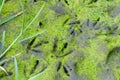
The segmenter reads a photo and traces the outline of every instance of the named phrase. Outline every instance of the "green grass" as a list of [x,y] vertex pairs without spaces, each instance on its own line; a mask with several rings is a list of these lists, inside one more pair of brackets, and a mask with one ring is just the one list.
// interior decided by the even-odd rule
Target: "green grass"
[[[5,35],[6,31],[3,31],[2,38],[2,42],[1,40],[2,46],[2,48],[0,50],[0,59],[2,59],[4,56],[8,51],[9,50],[10,50],[13,45],[18,41],[19,42],[30,39],[36,36],[41,34],[47,30],[45,30],[30,36],[27,38],[20,40],[19,40],[22,35],[26,33],[25,32],[31,25],[36,19],[39,15],[43,9],[45,5],[44,3],[42,6],[32,20],[27,26],[24,26],[25,22],[24,24],[25,19],[24,16],[25,18],[24,12],[24,10],[25,12],[24,7],[21,0],[20,0],[20,4],[22,11],[21,11],[14,15],[8,17],[0,21],[0,25],[4,24],[9,21],[13,19],[22,14],[23,20],[22,26],[18,36],[14,39],[10,45],[5,49]],[[15,56],[17,55],[11,57],[11,58],[7,59],[0,60],[0,65],[10,60],[12,57],[13,59],[14,58],[15,73],[15,76],[16,80],[18,80],[18,67],[16,57]],[[1,11],[1,10],[4,4],[5,0],[2,1],[0,0],[0,13]],[[6,70],[6,69],[1,66],[0,67],[0,69],[6,73],[8,75],[9,75]]]
[[[60,15],[54,11],[53,12],[50,8],[49,10],[50,6],[55,5],[53,0],[51,0],[51,4],[48,4],[46,0],[46,6],[42,2],[38,0],[38,4],[37,2],[33,2],[34,6],[29,6],[29,1],[24,3],[25,5],[21,2],[25,0],[19,0],[20,6],[18,10],[22,13],[19,18],[15,17],[19,16],[19,12],[16,14],[8,17],[2,20],[0,30],[5,25],[5,27],[7,22],[12,22],[7,24],[8,25],[7,30],[2,32],[1,36],[2,36],[1,40],[2,46],[1,44],[0,64],[0,68],[2,71],[0,75],[4,75],[4,74],[8,75],[9,72],[13,72],[13,74],[8,76],[3,76],[2,79],[5,80],[9,77],[13,79],[14,80],[59,80],[59,78],[62,80],[67,80],[67,77],[74,80],[74,69],[75,67],[75,73],[83,80],[99,80],[98,78],[99,74],[104,74],[103,70],[107,70],[108,65],[106,63],[105,67],[101,64],[103,64],[106,58],[105,59],[106,56],[113,47],[118,46],[120,45],[119,42],[119,35],[109,35],[99,34],[97,33],[102,33],[101,28],[96,30],[97,29],[88,29],[88,24],[86,25],[87,22],[90,25],[95,22],[91,20],[96,20],[100,15],[100,20],[104,19],[104,16],[106,19],[106,14],[100,14],[104,11],[108,12],[106,10],[106,9],[102,11],[101,8],[96,6],[102,6],[102,1],[96,3],[92,3],[90,6],[93,4],[95,5],[91,7],[88,7],[87,3],[85,0],[86,4],[85,5],[79,0],[68,0],[68,4],[72,6],[66,6],[70,8],[70,12],[73,11],[73,13],[69,13],[69,11],[64,15]],[[66,72],[64,68],[64,67],[68,68],[68,65],[71,70],[67,69],[70,74],[70,76],[67,76]],[[71,35],[71,30],[73,30],[75,34],[75,38],[72,34],[72,38]],[[118,79],[117,80],[119,79],[119,72],[116,71],[114,76],[118,75]],[[26,45],[21,45],[22,41],[26,41]],[[72,26],[69,24],[73,24],[73,29],[69,30]],[[79,20],[81,24],[77,24],[76,21],[77,21]],[[36,37],[34,41],[29,39]],[[75,66],[71,67],[72,63],[75,63]],[[6,13],[7,10],[4,12],[5,8],[3,8],[3,13]],[[5,67],[1,65],[4,64],[9,66]],[[15,3],[9,1],[11,4],[10,6]],[[10,21],[15,18],[16,21]],[[10,33],[11,31],[15,31],[15,33]],[[39,25],[40,21],[42,24],[42,26]],[[44,8],[44,12],[41,13],[41,12]],[[28,49],[29,44],[30,45],[30,49]],[[60,65],[60,68],[58,72],[57,69],[59,68]],[[69,50],[70,52],[72,51],[73,52],[69,54]],[[114,65],[115,64],[110,64],[110,66]],[[4,6],[4,7],[6,7],[6,2]],[[86,20],[87,17],[90,20]],[[18,29],[16,31],[14,27]],[[83,31],[79,33],[79,30]],[[65,47],[66,45],[65,44],[67,43],[67,47]],[[37,9],[41,6],[39,10]],[[68,20],[66,23],[64,21]],[[46,33],[42,35],[41,36],[42,33]],[[36,10],[37,10],[39,11],[37,13]],[[105,27],[103,26],[102,30]],[[5,30],[6,28],[7,27],[3,28]],[[6,16],[6,14],[2,16]],[[110,26],[108,25],[106,24],[106,26]],[[111,69],[115,69],[113,68],[111,67]],[[18,3],[17,6],[19,6]],[[28,52],[26,50],[27,48]],[[39,52],[36,51],[39,50]],[[63,1],[65,0],[60,0]],[[14,2],[16,3],[17,1]],[[81,7],[83,8],[78,8]],[[85,39],[88,38],[90,39]],[[105,68],[107,69],[102,69]]]
[[18,41],[18,43],[28,40],[37,36],[45,32],[47,30],[43,30],[43,31],[37,33],[28,37]]
[[[24,25],[23,25],[19,34],[12,42],[7,48],[6,50],[5,48],[5,50],[0,56],[1,59],[7,52],[17,41],[18,39],[19,41],[19,39],[24,33],[31,25],[36,19],[39,15],[43,9],[45,5],[44,3],[41,8],[40,8],[38,12],[32,20],[25,28],[26,29],[23,29]],[[31,35],[33,36],[37,35],[35,34],[36,35]],[[31,38],[30,36],[29,38]],[[23,24],[24,24],[24,23],[23,22]]]
[[3,31],[1,44],[2,44],[0,51],[0,54],[2,54],[2,53],[5,48],[4,45],[5,47],[5,31]]
[[0,13],[2,9],[4,4],[5,0],[0,0]]
[[22,11],[20,12],[17,13],[17,14],[9,16],[6,18],[0,21],[0,25],[4,24],[9,21],[15,18],[23,13]]
[[18,67],[16,57],[14,55],[14,60],[15,72],[15,77],[16,79],[14,80],[18,80]]

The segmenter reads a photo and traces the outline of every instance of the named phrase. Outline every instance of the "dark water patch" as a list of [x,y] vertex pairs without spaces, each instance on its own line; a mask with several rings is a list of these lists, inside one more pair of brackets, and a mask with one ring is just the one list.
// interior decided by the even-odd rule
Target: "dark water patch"
[[36,48],[43,45],[44,44],[48,44],[50,42],[48,41],[43,41],[39,42],[32,47]]
[[27,53],[31,55],[33,55],[38,58],[43,59],[45,58],[43,57],[45,57],[43,52],[40,50],[35,50],[34,48],[34,51],[30,50],[27,50]]
[[39,22],[39,23],[40,28],[43,24],[42,22]]
[[30,74],[34,73],[36,69],[39,64],[39,60],[36,60],[35,64],[33,68],[30,73]]
[[68,0],[64,0],[64,1],[69,7],[69,3]]
[[63,26],[68,22],[69,18],[68,18],[63,22]]
[[70,76],[70,75],[66,67],[67,66],[63,66],[63,69],[66,75],[69,76]]
[[41,51],[39,50],[34,49],[30,50],[36,53],[41,53]]
[[58,45],[57,45],[58,43],[58,39],[56,38],[54,38],[53,48],[52,52],[53,50],[54,52],[58,50],[57,49]]
[[59,62],[57,66],[57,72],[61,69],[62,63],[63,62]]
[[77,75],[75,70],[76,64],[77,63],[69,61],[65,63],[67,64],[64,65],[64,67],[66,71],[65,73],[68,75],[69,79],[67,80],[81,80],[81,78]]
[[37,0],[34,0],[34,2],[37,2]]
[[100,18],[98,18],[94,23],[95,26],[100,20]]
[[28,44],[27,49],[30,50],[31,48],[31,47],[35,41],[36,37],[32,39]]
[[70,31],[70,35],[74,36],[75,35],[75,31],[72,29],[68,30]]
[[80,20],[76,20],[78,21],[72,21],[68,24],[71,25],[80,24]]
[[82,29],[79,29],[79,32],[82,33],[83,32]]
[[73,37],[78,35],[78,34],[82,32],[82,29],[80,27],[80,22],[81,24],[80,20],[76,20],[78,21],[72,21],[69,23],[70,27],[69,27],[68,31],[71,37],[72,36]]
[[63,48],[61,49],[62,53],[68,46],[68,43],[67,42],[63,44]]
[[87,4],[91,4],[97,2],[99,0],[92,0]]
[[66,53],[62,55],[58,55],[55,57],[59,58],[66,57],[67,56],[73,52],[73,50],[71,50]]

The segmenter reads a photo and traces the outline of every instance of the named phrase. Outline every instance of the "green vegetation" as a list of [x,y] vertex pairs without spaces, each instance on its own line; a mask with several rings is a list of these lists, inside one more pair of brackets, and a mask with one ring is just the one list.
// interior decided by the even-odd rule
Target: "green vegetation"
[[120,18],[120,0],[62,0],[1,0],[0,3],[0,80],[58,80],[120,80],[120,30],[119,26]]

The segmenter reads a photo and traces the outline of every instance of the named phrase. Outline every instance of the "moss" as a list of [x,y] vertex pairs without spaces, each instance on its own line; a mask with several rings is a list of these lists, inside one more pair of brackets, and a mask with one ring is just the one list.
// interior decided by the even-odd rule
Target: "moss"
[[[66,80],[70,80],[72,72],[67,69],[70,76],[67,76],[67,74],[64,69],[64,66],[71,62],[75,64],[75,72],[80,79],[85,80],[100,80],[99,76],[104,73],[104,69],[97,65],[103,65],[106,60],[106,58],[111,50],[115,47],[120,46],[119,37],[119,28],[114,29],[114,25],[119,27],[119,14],[114,17],[113,16],[114,11],[109,11],[117,6],[119,6],[120,0],[112,1],[100,0],[95,2],[95,0],[68,0],[70,1],[66,2],[63,0],[60,1],[62,2],[52,0],[50,1],[42,1],[32,2],[32,0],[25,1],[23,0],[23,1],[25,8],[25,26],[31,21],[36,14],[39,9],[44,2],[46,3],[45,7],[39,16],[26,32],[21,36],[19,40],[21,40],[32,35],[44,30],[46,30],[47,31],[42,34],[37,36],[33,44],[27,53],[26,49],[27,50],[28,45],[32,39],[25,41],[24,47],[21,43],[18,43],[14,44],[10,50],[6,53],[5,57],[7,58],[19,53],[21,53],[21,55],[17,57],[19,72],[19,79],[22,80],[26,80],[33,76],[37,75],[37,77],[33,80],[38,80],[38,78],[42,80],[58,80],[58,78]],[[22,16],[20,16],[3,25],[0,28],[2,27],[2,30],[6,30],[6,42],[5,46],[7,47],[18,35],[20,31],[22,24]],[[21,10],[20,9],[19,1],[9,1],[7,2],[6,2],[2,11],[2,18],[9,16],[13,12],[15,13]],[[13,72],[12,79],[15,79],[14,68],[14,63],[15,62],[12,61],[8,62],[7,70]],[[116,80],[119,80],[119,76],[120,72],[119,69],[114,66],[112,66],[112,70]],[[57,70],[58,66],[57,68],[59,62],[61,62],[60,70],[58,72]],[[59,9],[63,4],[61,11],[63,11],[63,12],[59,12],[55,7]],[[33,67],[36,65],[36,61],[41,62],[35,67],[37,68]],[[109,67],[111,65],[105,64],[104,68]],[[33,49],[41,51],[38,53],[31,50],[35,50]],[[108,29],[108,32],[105,28],[106,25]],[[39,46],[35,47],[34,46],[38,44],[40,44]],[[8,78],[4,77],[2,78],[3,80]],[[1,76],[5,73],[0,73]],[[98,24],[97,28],[94,27]],[[89,27],[91,27],[92,26],[91,30]],[[10,6],[14,5],[14,7]],[[38,24],[41,23],[41,25]],[[113,64],[116,65],[116,63]]]

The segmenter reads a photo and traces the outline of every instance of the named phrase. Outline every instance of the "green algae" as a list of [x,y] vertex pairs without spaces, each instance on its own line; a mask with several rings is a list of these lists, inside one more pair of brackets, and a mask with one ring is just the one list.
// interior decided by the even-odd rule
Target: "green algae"
[[[62,0],[61,2],[53,0],[49,1],[50,0],[46,0],[46,4],[44,9],[41,14],[30,27],[21,38],[20,40],[44,30],[48,30],[46,32],[42,34],[37,36],[31,48],[28,52],[26,50],[28,46],[28,45],[32,40],[33,39],[27,40],[26,39],[24,46],[21,45],[21,43],[17,43],[9,50],[5,56],[5,58],[7,58],[19,53],[21,53],[21,55],[17,57],[19,73],[18,78],[19,76],[19,80],[71,80],[69,79],[72,75],[72,71],[68,71],[69,76],[67,76],[63,67],[64,66],[70,62],[72,62],[76,64],[75,68],[75,72],[79,78],[79,80],[107,80],[107,78],[104,78],[104,75],[102,75],[106,69],[101,68],[104,67],[104,68],[109,67],[112,69],[111,72],[107,72],[110,74],[111,78],[110,80],[119,80],[120,78],[120,70],[119,66],[117,66],[116,60],[113,62],[109,61],[109,64],[105,64],[106,67],[102,66],[103,67],[99,66],[104,64],[109,53],[113,48],[120,46],[119,32],[119,28],[118,27],[117,32],[113,30],[114,25],[119,26],[119,14],[114,17],[112,16],[114,11],[109,12],[113,7],[114,9],[116,5],[119,6],[120,0],[112,1],[100,0],[96,2],[93,1],[95,0],[69,0],[67,4]],[[2,34],[2,30],[6,30],[6,38],[5,43],[6,41],[6,47],[18,36],[22,23],[22,17],[20,16],[0,27],[0,29],[3,28],[0,32]],[[29,23],[32,19],[38,10],[40,6],[44,3],[44,1],[40,1],[34,2],[31,0],[25,1],[23,0],[24,6],[26,11],[25,14],[25,25],[29,24]],[[1,13],[1,14],[3,18],[7,16],[13,12],[16,12],[20,10],[19,1],[10,1],[6,2]],[[94,25],[101,22],[105,22],[97,29],[88,29],[87,21],[85,20],[89,19],[89,22],[94,24]],[[13,72],[15,72],[13,66],[14,68],[13,60],[9,60],[11,61],[5,62],[7,71]],[[0,77],[3,80],[5,80],[10,77],[14,80],[15,79],[15,75],[14,73],[10,76],[6,77],[4,73],[2,71],[0,74],[3,77]],[[58,7],[58,9],[60,5],[64,5],[63,9],[60,11],[64,10],[64,12],[60,12],[56,11],[56,8],[51,9],[51,5],[52,7]],[[110,35],[108,30],[108,33],[104,28],[104,26],[109,26],[111,31],[111,32],[115,32],[117,33],[111,34]],[[59,62],[59,60],[62,64],[59,71],[57,73],[57,66]],[[70,25],[71,22],[77,21],[80,20],[80,23],[76,24]],[[42,52],[40,53],[32,52],[33,49],[39,50]],[[36,49],[34,46],[39,43],[43,43],[43,44],[39,46]],[[75,32],[71,33],[70,30],[70,26],[73,26],[72,29]],[[37,68],[33,67],[36,65],[36,61],[37,61],[41,62],[37,65]],[[82,33],[79,33],[79,29],[83,29]],[[68,43],[67,47],[63,47],[65,43]],[[41,24],[43,25],[39,26],[39,22],[43,23]],[[46,45],[42,41],[47,41]],[[114,78],[112,78],[112,74],[114,74]],[[114,57],[118,59],[119,61],[119,57]],[[55,39],[57,39],[57,42],[55,42]],[[36,77],[32,78],[30,78],[34,76]],[[14,7],[10,6],[14,5]]]

